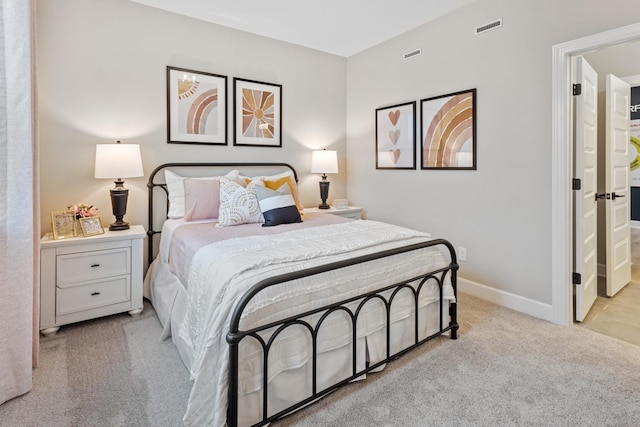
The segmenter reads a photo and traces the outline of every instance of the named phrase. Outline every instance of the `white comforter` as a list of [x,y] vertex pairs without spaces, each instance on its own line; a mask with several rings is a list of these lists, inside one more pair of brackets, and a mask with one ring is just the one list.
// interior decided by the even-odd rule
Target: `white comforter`
[[[228,349],[225,339],[230,317],[237,300],[253,285],[266,277],[431,239],[428,234],[374,221],[355,221],[347,223],[292,231],[277,235],[226,240],[203,247],[196,253],[191,266],[187,294],[187,309],[178,333],[194,353],[191,374],[194,383],[184,421],[186,425],[201,426],[206,425],[223,426],[226,422],[228,370]],[[384,285],[415,277],[421,273],[445,266],[447,262],[440,251],[432,250],[413,251],[421,253],[376,262],[375,267],[358,265],[347,269],[290,282],[265,291],[247,307],[243,316],[243,328],[250,328],[260,324],[376,289]],[[381,320],[370,325],[363,325],[364,334],[370,335],[384,326]],[[447,280],[443,291],[445,299],[453,300],[453,291]],[[304,349],[297,358],[305,360],[312,356]],[[433,292],[427,299],[436,300],[440,296]],[[248,390],[254,386],[244,384]],[[269,378],[278,373],[270,372]]]

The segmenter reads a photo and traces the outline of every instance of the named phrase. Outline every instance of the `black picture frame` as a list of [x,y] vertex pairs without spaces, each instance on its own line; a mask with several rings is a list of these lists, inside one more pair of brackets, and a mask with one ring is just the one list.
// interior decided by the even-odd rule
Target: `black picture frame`
[[182,68],[166,66],[167,90],[167,142],[185,144],[227,145],[227,76]]
[[416,101],[414,101],[382,107],[376,109],[376,169],[416,169]]
[[476,106],[477,96],[475,88],[420,100],[421,110],[421,143],[420,147],[421,169],[472,170],[477,170]]
[[269,147],[282,147],[282,85],[239,78],[234,78],[234,146]]

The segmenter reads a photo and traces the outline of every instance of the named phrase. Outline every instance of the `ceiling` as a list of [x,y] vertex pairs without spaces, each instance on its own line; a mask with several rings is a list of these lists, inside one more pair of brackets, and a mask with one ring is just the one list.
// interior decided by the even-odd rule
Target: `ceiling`
[[345,57],[350,56],[453,11],[476,0],[329,0],[317,1],[287,0],[273,0],[269,3],[262,0],[129,0],[134,2],[233,28]]

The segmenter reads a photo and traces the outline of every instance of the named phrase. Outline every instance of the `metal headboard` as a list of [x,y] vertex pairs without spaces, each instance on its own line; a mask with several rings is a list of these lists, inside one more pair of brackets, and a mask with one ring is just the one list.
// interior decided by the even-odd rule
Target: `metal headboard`
[[[154,258],[154,236],[161,233],[161,223],[156,228],[154,212],[154,195],[156,188],[163,189],[166,200],[164,218],[162,222],[167,219],[169,207],[168,190],[165,182],[157,182],[156,177],[160,171],[173,168],[185,169],[192,168],[243,168],[247,167],[254,168],[289,168],[292,172],[297,183],[298,177],[296,170],[290,165],[286,163],[167,163],[159,166],[151,173],[147,184],[148,190],[148,232],[147,230],[148,257],[147,262],[149,266]],[[160,174],[160,175],[164,181],[164,174]]]

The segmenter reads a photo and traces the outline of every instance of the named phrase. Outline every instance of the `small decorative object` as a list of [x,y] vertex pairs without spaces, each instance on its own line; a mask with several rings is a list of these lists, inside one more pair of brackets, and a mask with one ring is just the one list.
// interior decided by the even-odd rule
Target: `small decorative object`
[[53,236],[54,240],[72,237],[76,236],[75,228],[75,224],[76,218],[73,212],[66,211],[61,211],[57,212],[51,212],[51,219]]
[[416,164],[415,146],[416,130],[415,122],[416,116],[416,101],[412,102],[386,107],[376,109],[376,169],[416,169]]
[[75,231],[76,235],[79,235],[82,231],[79,222],[78,222],[81,218],[97,216],[99,214],[97,208],[92,205],[89,205],[85,203],[81,203],[76,205],[71,205],[67,207],[68,211],[74,214],[76,220],[75,223],[76,230]]
[[101,221],[99,216],[95,216],[91,217],[84,217],[79,219],[83,236],[85,237],[104,233],[104,230],[102,226]]
[[317,173],[322,174],[322,179],[319,183],[320,190],[321,204],[317,207],[320,209],[329,209],[330,207],[326,201],[328,197],[329,187],[330,182],[327,179],[327,174],[333,174],[338,173],[337,151],[323,149],[323,150],[312,151],[311,168],[311,173]]
[[96,144],[95,169],[94,177],[101,179],[105,178],[116,179],[114,188],[110,190],[113,215],[116,217],[116,221],[110,225],[109,230],[113,231],[129,229],[129,224],[122,219],[126,213],[128,194],[128,189],[124,188],[124,178],[140,177],[144,176],[139,144],[122,144],[118,140],[116,144]]
[[167,66],[167,115],[168,119],[167,134],[168,143],[208,144],[217,145],[227,145],[227,119],[226,96],[227,76],[220,75]]
[[253,146],[282,147],[281,135],[282,119],[281,111],[282,107],[281,97],[282,89],[281,85],[266,83],[238,78],[234,78],[234,145]]
[[421,135],[422,139],[421,160],[421,169],[443,169],[476,170],[476,89],[462,91],[421,100]]
[[74,214],[75,218],[79,220],[80,218],[93,217],[99,215],[98,208],[94,207],[93,205],[89,205],[85,203],[81,203],[76,205],[71,205],[67,207],[68,211]]
[[337,209],[347,209],[348,207],[348,200],[346,199],[334,199],[333,202],[333,206]]

